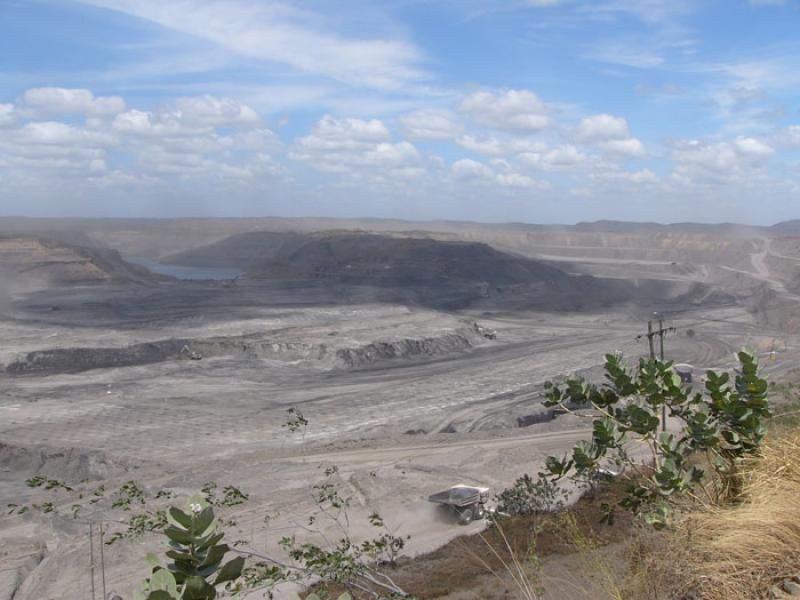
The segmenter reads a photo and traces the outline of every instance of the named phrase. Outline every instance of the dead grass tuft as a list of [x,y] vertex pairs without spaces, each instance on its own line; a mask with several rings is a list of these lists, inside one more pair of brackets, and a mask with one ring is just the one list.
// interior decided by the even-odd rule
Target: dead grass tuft
[[674,531],[666,534],[643,534],[635,545],[632,579],[629,583],[629,597],[665,598],[695,597],[705,600],[723,600],[767,597],[770,587],[777,582],[800,573],[800,432],[784,432],[767,440],[759,456],[748,459],[743,466],[741,478],[741,494],[735,503],[686,512],[679,520]]

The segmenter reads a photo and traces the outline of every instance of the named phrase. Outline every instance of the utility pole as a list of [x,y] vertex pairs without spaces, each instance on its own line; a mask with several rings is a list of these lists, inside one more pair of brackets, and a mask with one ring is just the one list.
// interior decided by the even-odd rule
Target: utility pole
[[95,585],[95,574],[94,551],[94,537],[93,524],[91,521],[89,524],[89,538],[90,560],[91,593],[92,600],[95,600],[96,596]]
[[103,600],[107,600],[106,584],[106,580],[104,558],[104,528],[103,521],[100,521],[99,526],[99,530],[100,542],[99,546],[100,552],[100,559],[102,582],[102,595]]
[[[655,351],[655,344],[654,340],[657,335],[659,338],[660,360],[664,361],[664,338],[668,332],[675,332],[677,328],[671,327],[664,328],[663,314],[655,313],[653,314],[658,317],[658,329],[654,330],[654,319],[648,319],[648,330],[647,334],[642,334],[636,337],[637,341],[643,337],[647,337],[649,346],[649,354],[652,361],[656,358]],[[661,421],[662,427],[662,431],[666,431],[666,424],[667,420],[666,411],[666,406],[662,405],[662,417]]]

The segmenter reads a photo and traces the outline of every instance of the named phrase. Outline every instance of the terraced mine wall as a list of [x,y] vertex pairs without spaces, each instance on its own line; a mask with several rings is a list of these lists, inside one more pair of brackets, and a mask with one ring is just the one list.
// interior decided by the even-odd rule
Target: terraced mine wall
[[200,339],[171,339],[137,344],[116,348],[59,348],[33,351],[10,363],[5,370],[7,374],[15,376],[73,373],[94,369],[126,367],[152,364],[173,360],[199,360],[212,357],[228,357],[258,360],[302,361],[315,367],[351,369],[368,366],[379,362],[420,357],[437,357],[471,350],[478,341],[487,337],[476,324],[459,330],[431,337],[384,340],[343,347],[330,344],[270,339],[258,334],[242,336]]
[[432,357],[467,351],[473,347],[473,343],[469,337],[462,333],[453,333],[437,337],[431,337],[419,339],[405,339],[387,342],[377,342],[358,347],[341,349],[336,351],[336,358],[340,366],[351,368],[363,367],[380,361],[418,357]]

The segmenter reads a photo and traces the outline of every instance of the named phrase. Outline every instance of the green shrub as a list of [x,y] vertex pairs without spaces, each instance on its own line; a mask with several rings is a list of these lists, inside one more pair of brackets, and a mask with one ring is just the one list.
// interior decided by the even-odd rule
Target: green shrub
[[527,474],[515,481],[514,485],[500,493],[497,498],[497,512],[503,515],[514,516],[528,516],[536,513],[553,511],[562,508],[569,495],[554,482],[540,473],[535,480]]
[[169,540],[169,549],[165,554],[171,561],[164,567],[153,554],[147,558],[153,569],[151,577],[144,581],[133,600],[214,600],[217,596],[217,587],[240,578],[244,564],[244,557],[236,557],[224,563],[225,557],[230,549],[227,544],[221,543],[225,535],[218,528],[213,509],[202,496],[197,495],[188,499],[186,512],[174,507],[167,511],[168,525],[163,532]]
[[[631,371],[618,354],[606,355],[606,383],[598,386],[579,379],[568,380],[562,386],[547,382],[545,405],[572,412],[571,406],[593,408],[600,416],[593,419],[593,430],[591,440],[578,443],[568,456],[547,458],[545,475],[554,482],[568,476],[579,483],[590,484],[610,459],[634,473],[631,489],[620,505],[637,513],[646,509],[648,522],[658,528],[666,526],[671,499],[701,491],[709,494],[707,468],[717,474],[715,501],[738,486],[738,465],[745,456],[757,450],[766,435],[765,423],[770,414],[767,381],[759,376],[757,358],[746,350],[737,354],[740,364],[733,383],[728,373],[706,372],[705,394],[695,392],[691,386],[683,384],[669,362],[641,359],[637,371]],[[680,425],[676,431],[660,432],[662,409]],[[691,458],[698,453],[705,453],[709,467],[705,468]],[[606,520],[613,521],[613,507],[606,507]],[[635,448],[646,448],[643,459]]]

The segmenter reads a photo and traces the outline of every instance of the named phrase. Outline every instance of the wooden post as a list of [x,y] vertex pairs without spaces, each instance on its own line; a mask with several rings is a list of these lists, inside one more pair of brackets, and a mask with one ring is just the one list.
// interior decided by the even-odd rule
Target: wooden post
[[91,588],[91,596],[92,600],[96,600],[95,583],[95,568],[94,559],[93,536],[93,525],[90,521],[89,525],[90,559],[90,566]]
[[[659,326],[660,352],[660,359],[663,363],[664,359],[664,340],[665,330],[663,324],[663,317],[659,316]],[[666,432],[667,422],[667,416],[666,407],[665,403],[662,407],[662,418],[661,422],[662,426],[662,432]]]
[[101,570],[102,592],[103,594],[102,599],[107,600],[106,583],[104,560],[104,530],[102,520],[99,525],[100,533],[100,556]]

